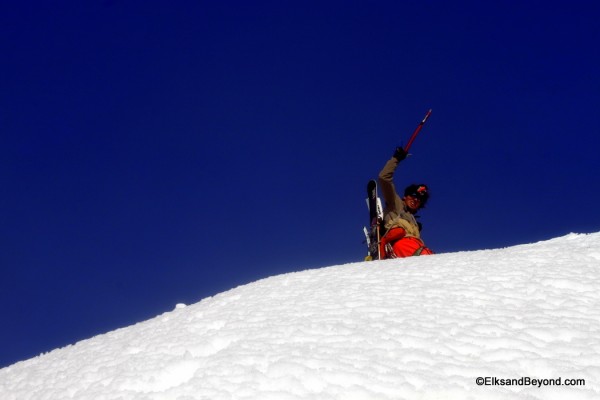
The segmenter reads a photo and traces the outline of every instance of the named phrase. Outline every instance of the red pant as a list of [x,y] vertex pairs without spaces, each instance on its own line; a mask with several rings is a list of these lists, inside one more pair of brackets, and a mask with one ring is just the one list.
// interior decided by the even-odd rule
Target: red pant
[[[401,228],[391,228],[381,240],[380,247],[381,254],[387,256],[384,258],[392,258],[397,257],[399,258],[422,255],[430,255],[434,253],[428,248],[424,244],[421,240],[415,237],[405,237],[406,231]],[[385,248],[387,244],[391,244],[394,255],[386,254]]]

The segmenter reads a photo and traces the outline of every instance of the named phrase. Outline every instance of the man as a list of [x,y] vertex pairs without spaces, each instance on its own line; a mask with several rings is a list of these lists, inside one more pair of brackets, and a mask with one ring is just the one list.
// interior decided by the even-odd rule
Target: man
[[420,236],[421,224],[417,222],[417,211],[424,207],[429,197],[429,191],[427,186],[423,184],[413,184],[407,187],[402,198],[396,192],[393,180],[394,173],[399,163],[406,158],[407,154],[403,148],[398,147],[393,156],[385,165],[379,175],[379,183],[385,204],[383,224],[383,235],[380,242],[380,253],[383,258],[394,258],[434,254],[425,245]]

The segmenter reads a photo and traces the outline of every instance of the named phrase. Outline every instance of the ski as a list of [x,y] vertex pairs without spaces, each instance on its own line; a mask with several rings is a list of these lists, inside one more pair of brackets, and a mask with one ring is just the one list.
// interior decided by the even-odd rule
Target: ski
[[381,202],[377,194],[377,182],[374,180],[370,180],[367,185],[367,204],[369,211],[369,228],[363,228],[366,237],[366,241],[368,249],[368,254],[365,260],[380,260],[381,257],[379,249],[380,233],[380,224],[382,220],[383,214]]

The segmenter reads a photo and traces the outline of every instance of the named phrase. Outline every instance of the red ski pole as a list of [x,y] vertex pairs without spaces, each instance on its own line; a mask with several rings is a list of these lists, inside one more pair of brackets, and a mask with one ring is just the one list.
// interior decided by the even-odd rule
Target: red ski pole
[[426,114],[424,118],[417,127],[413,133],[407,144],[404,149],[407,154],[413,142],[425,123],[428,118],[431,115],[432,111],[431,108]]

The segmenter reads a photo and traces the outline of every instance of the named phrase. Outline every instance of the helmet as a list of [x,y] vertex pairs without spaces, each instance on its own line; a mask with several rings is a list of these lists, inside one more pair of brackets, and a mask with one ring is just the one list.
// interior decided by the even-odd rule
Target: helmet
[[424,208],[427,201],[429,197],[429,190],[426,184],[411,184],[410,186],[406,187],[404,192],[404,196],[411,196],[420,199],[421,205],[420,203],[420,208]]

